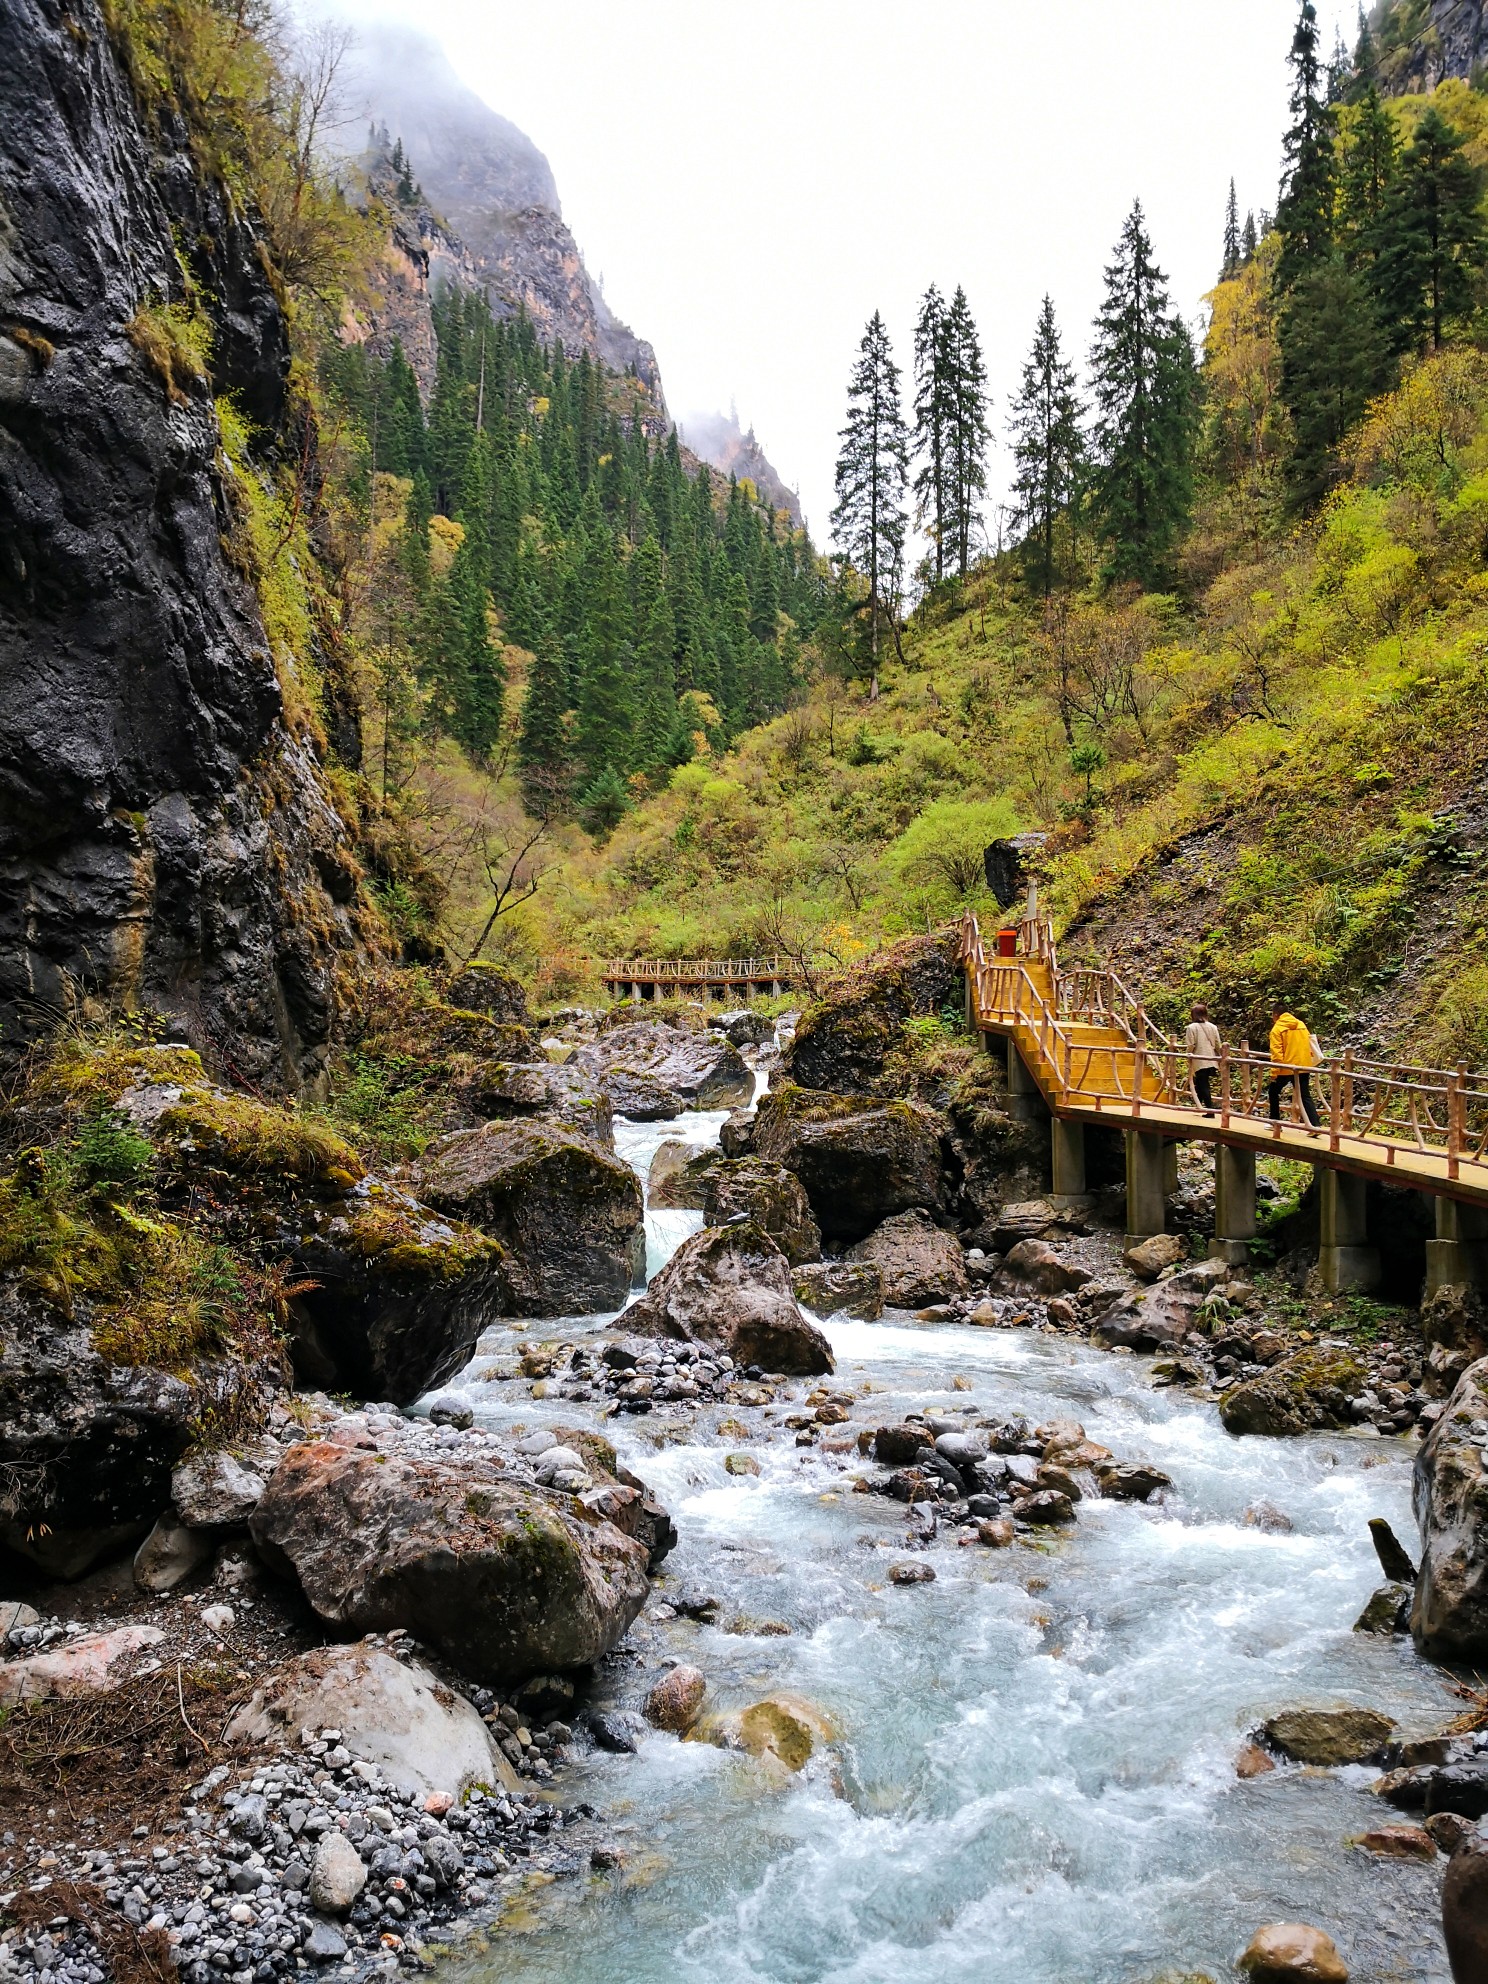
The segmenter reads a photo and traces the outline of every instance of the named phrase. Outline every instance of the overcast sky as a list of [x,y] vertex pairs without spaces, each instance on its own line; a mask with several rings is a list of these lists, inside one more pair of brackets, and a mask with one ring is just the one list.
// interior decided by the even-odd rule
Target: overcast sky
[[[847,374],[867,317],[882,309],[907,374],[916,301],[928,283],[964,285],[982,333],[994,399],[994,490],[1004,484],[1004,421],[1043,292],[1051,292],[1068,342],[1083,361],[1105,262],[1133,197],[1141,197],[1178,305],[1195,321],[1217,266],[1227,185],[1235,177],[1242,209],[1275,207],[1295,0],[779,0],[565,0],[560,8],[486,0],[342,0],[338,12],[393,14],[440,38],[460,77],[528,133],[551,159],[567,220],[614,310],[655,345],[673,414],[738,405],[788,484],[799,485],[814,535],[826,540]],[[1356,5],[1319,0],[1328,47],[1340,22],[1352,34]]]

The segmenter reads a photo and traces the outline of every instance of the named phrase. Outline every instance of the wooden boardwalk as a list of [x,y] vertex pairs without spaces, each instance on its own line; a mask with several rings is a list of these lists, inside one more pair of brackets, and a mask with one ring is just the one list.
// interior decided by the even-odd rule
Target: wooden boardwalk
[[777,997],[795,984],[798,975],[792,963],[783,957],[726,960],[698,959],[687,960],[609,959],[600,977],[611,994],[636,1000],[661,998],[681,992],[744,998],[764,992]]
[[1008,1043],[1010,1087],[1039,1102],[1053,1120],[1055,1193],[1083,1192],[1083,1144],[1071,1132],[1092,1123],[1121,1128],[1128,1136],[1128,1224],[1134,1234],[1161,1231],[1162,1145],[1199,1139],[1249,1159],[1249,1182],[1232,1160],[1219,1165],[1219,1241],[1239,1245],[1254,1234],[1254,1157],[1259,1153],[1318,1165],[1323,1183],[1324,1268],[1337,1271],[1340,1286],[1366,1286],[1378,1263],[1368,1262],[1362,1193],[1338,1181],[1377,1181],[1423,1191],[1439,1201],[1434,1258],[1428,1249],[1430,1283],[1488,1280],[1488,1078],[1463,1068],[1449,1071],[1364,1061],[1349,1054],[1310,1071],[1318,1127],[1306,1123],[1293,1080],[1283,1088],[1281,1120],[1270,1118],[1268,1087],[1279,1071],[1266,1056],[1224,1048],[1211,1114],[1200,1109],[1182,1048],[1162,1033],[1114,972],[1059,969],[1050,924],[1033,902],[1015,932],[1000,932],[989,955],[974,915],[965,917],[961,944],[970,1024]]

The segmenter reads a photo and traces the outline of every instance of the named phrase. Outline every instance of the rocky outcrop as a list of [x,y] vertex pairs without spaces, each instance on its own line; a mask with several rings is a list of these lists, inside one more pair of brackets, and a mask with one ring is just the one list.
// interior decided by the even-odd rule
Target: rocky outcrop
[[814,1092],[788,1085],[766,1096],[761,1103],[754,1145],[757,1155],[791,1171],[800,1179],[822,1232],[829,1241],[856,1243],[888,1218],[914,1208],[937,1209],[945,1190],[940,1121],[932,1112],[913,1102],[881,1102],[851,1095]]
[[678,1098],[681,1106],[696,1109],[732,1107],[752,1100],[755,1078],[737,1049],[723,1036],[708,1030],[693,1031],[658,1020],[636,1020],[604,1028],[595,1041],[580,1048],[578,1066],[615,1093],[615,1085],[628,1078],[649,1077],[648,1094],[664,1091]]
[[723,1226],[735,1221],[751,1222],[770,1234],[793,1267],[820,1259],[821,1236],[802,1185],[793,1173],[756,1157],[737,1160],[720,1159],[707,1174],[702,1208],[708,1226]]
[[293,1447],[276,1471],[250,1525],[253,1540],[271,1565],[295,1576],[314,1610],[331,1627],[354,1633],[412,1630],[476,1679],[503,1686],[536,1674],[587,1666],[614,1647],[642,1607],[648,1590],[646,1547],[572,1496],[555,1496],[504,1479],[487,1464],[358,1450],[328,1440]]
[[[143,116],[96,0],[15,0],[0,18],[0,182],[7,188],[4,256],[0,258],[0,708],[0,1054],[11,1055],[64,1014],[105,1002],[117,1011],[149,1006],[175,1017],[195,1043],[258,1085],[299,1089],[324,1067],[335,1015],[334,967],[358,942],[358,870],[323,775],[312,721],[291,721],[253,589],[229,560],[240,470],[226,460],[213,399],[228,394],[268,448],[282,436],[296,460],[313,447],[304,407],[291,399],[287,325],[251,223],[218,178],[198,169],[190,133],[175,113]],[[196,312],[203,359],[186,355],[178,327]],[[317,661],[333,688],[339,663],[332,637]],[[354,757],[355,725],[332,723]]]
[[643,1264],[644,1238],[641,1189],[633,1171],[588,1140],[554,1126],[530,1122],[493,1123],[439,1139],[426,1154],[417,1172],[417,1189],[430,1205],[469,1222],[502,1243],[513,1314],[543,1317],[621,1308]]
[[1427,9],[1407,5],[1405,0],[1390,0],[1376,20],[1377,78],[1385,94],[1429,93],[1448,77],[1474,81],[1488,61],[1488,21],[1483,0],[1428,0]]
[[876,1265],[881,1271],[884,1301],[891,1307],[916,1310],[968,1292],[969,1284],[963,1249],[953,1236],[941,1230],[923,1211],[911,1210],[890,1218],[849,1252],[849,1260]]
[[457,1802],[476,1786],[516,1788],[516,1777],[472,1705],[417,1661],[401,1661],[377,1647],[351,1645],[312,1649],[282,1666],[240,1707],[226,1727],[225,1739],[231,1746],[271,1746],[299,1751],[301,1729],[333,1727],[354,1757],[379,1766],[393,1783],[417,1786],[420,1796],[443,1795]]
[[498,1021],[525,1026],[529,1017],[527,996],[521,981],[505,967],[478,960],[466,966],[449,981],[446,994],[450,1006],[486,1015]]
[[949,931],[937,936],[907,940],[876,961],[834,982],[803,1018],[782,1063],[782,1077],[804,1088],[850,1094],[870,1094],[883,1075],[886,1058],[902,1039],[904,1021],[912,1017],[936,1015],[949,1003],[960,1002],[962,981],[956,961],[957,933]]
[[1345,1352],[1308,1349],[1281,1360],[1255,1378],[1242,1381],[1224,1392],[1219,1409],[1222,1423],[1230,1433],[1285,1435],[1352,1423],[1351,1401],[1365,1388],[1365,1373],[1356,1360]]
[[1413,1499],[1422,1539],[1422,1555],[1411,1615],[1411,1632],[1420,1651],[1436,1659],[1476,1663],[1488,1656],[1488,1463],[1484,1457],[1484,1437],[1473,1429],[1488,1420],[1488,1358],[1469,1367],[1416,1457]]
[[802,1313],[794,1297],[789,1262],[771,1237],[759,1227],[744,1224],[721,1228],[706,1227],[687,1241],[652,1281],[645,1296],[625,1313],[626,1327],[638,1335],[653,1335],[719,1347],[739,1365],[788,1375],[829,1373],[835,1368],[830,1348],[822,1334]]

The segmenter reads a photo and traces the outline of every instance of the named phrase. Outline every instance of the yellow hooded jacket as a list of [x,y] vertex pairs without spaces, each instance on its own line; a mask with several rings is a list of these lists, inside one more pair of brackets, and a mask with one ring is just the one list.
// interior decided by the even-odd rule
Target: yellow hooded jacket
[[1269,1049],[1272,1063],[1280,1067],[1307,1069],[1315,1065],[1309,1029],[1298,1019],[1289,1013],[1283,1013],[1275,1022],[1270,1032]]

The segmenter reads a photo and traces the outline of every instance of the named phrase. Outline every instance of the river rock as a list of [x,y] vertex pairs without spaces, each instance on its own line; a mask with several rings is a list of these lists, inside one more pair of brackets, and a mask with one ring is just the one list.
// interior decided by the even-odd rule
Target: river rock
[[780,1693],[755,1703],[737,1713],[713,1719],[698,1732],[722,1747],[737,1749],[797,1773],[808,1762],[818,1743],[831,1741],[835,1733],[829,1720],[817,1707],[794,1694]]
[[875,1262],[831,1262],[814,1263],[796,1268],[791,1279],[797,1301],[821,1315],[843,1314],[862,1320],[875,1320],[882,1316],[884,1301],[883,1269]]
[[753,1153],[758,1118],[755,1109],[749,1108],[734,1111],[719,1129],[719,1146],[724,1156],[731,1158],[745,1157]]
[[1442,1888],[1442,1928],[1455,1984],[1481,1984],[1488,1975],[1488,1837],[1474,1829],[1455,1847],[1447,1867]]
[[807,1088],[866,1095],[884,1075],[886,1059],[902,1042],[904,1021],[915,1016],[938,1015],[947,1002],[962,1002],[962,976],[956,960],[956,934],[946,932],[907,939],[865,964],[831,982],[801,1020],[783,1062],[789,1081]]
[[710,1029],[720,1032],[737,1048],[756,1047],[774,1044],[776,1036],[775,1022],[766,1015],[748,1008],[734,1010],[710,1015],[707,1023]]
[[1171,1477],[1161,1470],[1147,1463],[1108,1462],[1096,1465],[1094,1470],[1101,1493],[1105,1498],[1146,1502],[1157,1492],[1173,1485]]
[[1370,1519],[1368,1526],[1381,1568],[1387,1580],[1398,1584],[1413,1585],[1418,1575],[1417,1569],[1387,1520],[1377,1517]]
[[646,1198],[651,1209],[677,1209],[704,1210],[709,1175],[724,1158],[717,1148],[668,1139],[658,1147],[648,1172]]
[[915,1559],[894,1564],[889,1571],[890,1582],[896,1586],[907,1587],[936,1581],[936,1573],[933,1566],[921,1559]]
[[357,1634],[405,1628],[438,1647],[466,1673],[497,1686],[537,1673],[588,1665],[610,1650],[626,1631],[648,1595],[647,1547],[572,1497],[555,1498],[501,1478],[485,1461],[450,1454],[437,1459],[348,1448],[330,1441],[308,1441],[288,1450],[250,1522],[252,1539],[271,1566],[294,1574],[318,1615],[330,1626]]
[[823,1234],[844,1244],[863,1239],[886,1219],[915,1208],[938,1208],[945,1189],[941,1120],[916,1102],[887,1103],[788,1087],[769,1093],[760,1104],[754,1148],[759,1155],[794,1172],[801,1181]]
[[1438,1849],[1432,1835],[1423,1828],[1410,1826],[1387,1826],[1368,1830],[1356,1837],[1358,1847],[1381,1857],[1429,1862],[1434,1861]]
[[732,1043],[717,1033],[674,1026],[662,1020],[627,1018],[621,1025],[603,1025],[599,1038],[581,1047],[576,1061],[587,1073],[599,1077],[613,1096],[624,1079],[640,1075],[677,1097],[686,1109],[709,1109],[748,1104],[754,1098],[754,1075]]
[[439,1139],[425,1155],[418,1172],[419,1189],[431,1205],[470,1222],[502,1244],[513,1314],[541,1317],[620,1309],[645,1261],[641,1189],[632,1168],[573,1133],[529,1122],[491,1123]]
[[1127,1266],[1143,1281],[1155,1281],[1162,1272],[1187,1258],[1188,1250],[1186,1241],[1179,1236],[1163,1233],[1144,1239],[1126,1249],[1123,1258]]
[[214,1556],[216,1548],[214,1536],[162,1516],[135,1554],[133,1569],[135,1584],[142,1590],[162,1594],[173,1590]]
[[1037,1490],[1014,1503],[1012,1513],[1016,1519],[1037,1526],[1056,1526],[1072,1523],[1075,1519],[1075,1512],[1071,1496],[1059,1490],[1050,1488]]
[[[265,1474],[225,1449],[216,1449],[192,1455],[173,1471],[171,1487],[173,1505],[184,1523],[199,1530],[243,1526],[264,1493]],[[265,1455],[270,1473],[280,1456],[276,1450],[270,1448]]]
[[655,1076],[642,1070],[612,1064],[602,1076],[606,1092],[615,1113],[633,1122],[672,1121],[683,1113],[683,1098]]
[[1224,1393],[1218,1406],[1222,1425],[1233,1434],[1289,1435],[1319,1428],[1353,1424],[1350,1403],[1365,1387],[1365,1372],[1355,1357],[1344,1351],[1307,1349],[1295,1353],[1263,1371],[1259,1376],[1235,1384]]
[[40,1653],[0,1664],[0,1709],[8,1709],[23,1701],[97,1693],[117,1685],[137,1656],[162,1643],[166,1635],[154,1625],[130,1624],[80,1638]]
[[339,1645],[310,1650],[292,1658],[265,1680],[229,1722],[224,1740],[236,1747],[286,1747],[298,1753],[302,1728],[335,1728],[354,1757],[380,1767],[392,1782],[414,1784],[420,1796],[448,1796],[457,1801],[476,1785],[516,1789],[516,1775],[497,1749],[473,1705],[417,1661],[401,1661],[385,1650],[360,1645]]
[[708,1226],[721,1226],[738,1219],[755,1224],[770,1234],[793,1267],[820,1260],[821,1238],[803,1187],[793,1173],[757,1157],[735,1160],[722,1159],[710,1170],[705,1184],[704,1215]]
[[1025,1239],[1014,1245],[1004,1259],[1002,1269],[1004,1276],[1025,1284],[1044,1295],[1056,1295],[1076,1291],[1095,1279],[1088,1270],[1064,1261],[1051,1245],[1039,1239]]
[[[1475,1821],[1488,1817],[1488,1760],[1471,1760],[1428,1771],[1425,1775],[1425,1793],[1424,1806],[1427,1813],[1453,1812]],[[1390,1802],[1400,1802],[1397,1797]]]
[[1418,1650],[1435,1660],[1478,1663],[1488,1657],[1488,1465],[1484,1458],[1484,1439],[1473,1431],[1474,1424],[1488,1420],[1488,1360],[1474,1362],[1464,1374],[1416,1457],[1413,1500],[1422,1535],[1422,1559],[1412,1607],[1411,1628]]
[[706,1678],[695,1666],[680,1663],[657,1682],[647,1695],[644,1712],[647,1720],[655,1727],[681,1735],[691,1729],[699,1718],[706,1693]]
[[1238,1962],[1253,1984],[1348,1984],[1349,1971],[1330,1936],[1313,1926],[1297,1924],[1272,1924],[1258,1930]]
[[1206,1260],[1181,1268],[1143,1291],[1137,1299],[1122,1298],[1100,1318],[1096,1333],[1105,1344],[1143,1350],[1172,1349],[1200,1324],[1205,1297],[1226,1277],[1229,1268],[1221,1261]]
[[1377,1588],[1354,1623],[1353,1631],[1382,1636],[1390,1636],[1408,1631],[1410,1610],[1414,1586],[1402,1584],[1386,1584]]
[[547,1061],[486,1064],[467,1088],[465,1098],[472,1112],[482,1118],[502,1120],[534,1118],[580,1134],[609,1152],[614,1149],[612,1100],[604,1085],[576,1068]]
[[1369,1709],[1351,1708],[1288,1711],[1267,1720],[1261,1729],[1269,1745],[1293,1761],[1309,1765],[1333,1766],[1370,1761],[1378,1758],[1396,1726],[1390,1718]]
[[794,1297],[788,1261],[771,1236],[755,1225],[743,1224],[722,1228],[707,1228],[687,1240],[651,1283],[645,1295],[626,1312],[626,1326],[633,1332],[713,1345],[727,1352],[738,1366],[758,1365],[763,1370],[788,1375],[825,1374],[835,1368],[830,1348],[821,1332],[803,1315]]
[[308,1889],[308,1897],[312,1907],[332,1915],[347,1915],[355,1904],[367,1882],[368,1872],[361,1856],[346,1835],[333,1828],[322,1835],[316,1844]]
[[966,1293],[969,1287],[963,1250],[954,1237],[940,1229],[926,1213],[915,1208],[887,1219],[869,1236],[850,1250],[848,1260],[875,1265],[881,1270],[885,1304],[898,1308],[917,1309]]

